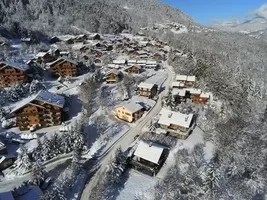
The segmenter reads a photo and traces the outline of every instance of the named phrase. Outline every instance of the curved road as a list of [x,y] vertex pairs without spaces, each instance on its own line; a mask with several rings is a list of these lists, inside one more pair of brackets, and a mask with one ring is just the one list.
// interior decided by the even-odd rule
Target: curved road
[[135,135],[141,135],[142,133],[142,129],[149,123],[152,118],[159,114],[161,107],[162,98],[167,92],[166,88],[168,88],[171,84],[173,80],[173,73],[170,69],[170,68],[166,63],[165,65],[165,70],[166,70],[168,74],[167,78],[162,86],[165,90],[159,94],[159,97],[155,105],[150,111],[136,126],[132,128],[127,132],[112,145],[98,160],[100,165],[101,165],[97,171],[94,176],[91,177],[91,179],[87,185],[86,184],[80,199],[83,200],[89,200],[90,194],[92,189],[97,185],[98,179],[101,175],[105,169],[109,162],[113,157],[115,154],[116,150],[120,147],[121,147],[122,151],[125,151],[134,140]]

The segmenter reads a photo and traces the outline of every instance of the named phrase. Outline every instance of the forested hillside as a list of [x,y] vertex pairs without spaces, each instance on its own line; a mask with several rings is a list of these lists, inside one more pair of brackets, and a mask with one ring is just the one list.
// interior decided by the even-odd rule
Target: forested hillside
[[0,2],[0,12],[1,34],[7,37],[25,37],[31,34],[38,34],[42,33],[47,34],[61,34],[74,32],[81,29],[93,32],[110,33],[118,33],[125,29],[129,29],[131,31],[136,31],[141,27],[157,22],[175,21],[186,24],[194,23],[192,19],[176,9],[158,2],[149,0],[121,0],[117,1],[101,0],[31,0],[4,0]]

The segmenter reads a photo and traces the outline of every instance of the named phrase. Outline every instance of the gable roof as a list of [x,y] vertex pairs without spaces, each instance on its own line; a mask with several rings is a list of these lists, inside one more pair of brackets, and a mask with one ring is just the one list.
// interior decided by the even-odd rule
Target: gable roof
[[63,108],[65,103],[65,98],[63,96],[56,94],[43,90],[41,90],[34,96],[28,98],[22,101],[21,104],[20,104],[11,111],[11,113],[12,113],[18,110],[28,104],[35,100],[41,101],[46,103],[49,104]]
[[0,70],[5,68],[9,66],[13,68],[20,69],[18,70],[26,71],[30,69],[29,65],[22,63],[13,62],[7,61],[1,61],[0,63],[4,64],[5,65],[1,68],[0,69]]
[[178,112],[174,112],[164,108],[162,108],[162,110],[160,112],[161,115],[159,120],[158,123],[164,125],[171,126],[169,125],[173,124],[187,128],[189,128],[191,124],[193,118],[193,114],[185,114]]
[[36,54],[37,59],[38,58],[41,57],[43,57],[49,53],[47,52],[40,52]]
[[139,103],[130,102],[130,103],[119,106],[119,107],[123,107],[128,111],[132,113],[135,113],[143,109],[143,105],[142,107]]
[[79,64],[75,61],[65,57],[60,57],[62,58],[59,58],[56,60],[50,63],[47,63],[50,67],[56,64],[57,63],[61,63],[66,62],[66,61],[76,65],[77,65]]
[[159,164],[159,161],[165,147],[161,145],[154,143],[150,143],[142,141],[140,141],[134,153],[134,156],[136,156],[148,161],[149,161],[155,164]]
[[138,85],[139,88],[143,88],[152,89],[153,88],[155,84],[152,83],[142,82]]

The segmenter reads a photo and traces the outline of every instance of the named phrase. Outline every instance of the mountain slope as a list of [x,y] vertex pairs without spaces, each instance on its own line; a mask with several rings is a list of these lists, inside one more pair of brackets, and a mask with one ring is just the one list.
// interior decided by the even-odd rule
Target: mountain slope
[[142,26],[146,26],[155,22],[161,23],[162,22],[173,21],[186,24],[193,24],[194,22],[191,17],[187,16],[180,11],[167,5],[151,0],[68,0],[52,0],[48,1],[42,0],[33,0],[29,1],[21,0],[12,0],[0,2],[0,18],[2,35],[6,36],[21,37],[34,32],[40,32],[48,34],[60,34],[73,32],[72,25],[92,32],[111,33],[118,33],[125,29],[136,31]]

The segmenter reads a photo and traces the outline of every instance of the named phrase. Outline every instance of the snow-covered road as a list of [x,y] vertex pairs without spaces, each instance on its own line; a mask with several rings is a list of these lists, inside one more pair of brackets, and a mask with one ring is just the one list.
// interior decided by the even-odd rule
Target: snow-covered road
[[159,97],[156,104],[144,118],[136,124],[136,126],[132,128],[128,131],[121,137],[104,153],[102,155],[99,159],[99,163],[101,166],[94,176],[90,179],[88,183],[85,187],[83,191],[83,193],[81,197],[81,200],[88,200],[92,189],[93,188],[95,187],[98,181],[98,177],[100,177],[110,160],[114,157],[116,151],[120,146],[123,151],[125,151],[134,140],[135,135],[141,135],[142,133],[142,129],[149,123],[152,118],[156,116],[160,112],[161,108],[162,97],[167,93],[167,89],[171,84],[173,80],[173,74],[175,74],[171,71],[171,67],[169,67],[166,63],[166,70],[168,74],[167,78],[162,86],[165,90],[159,94]]

